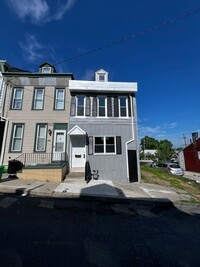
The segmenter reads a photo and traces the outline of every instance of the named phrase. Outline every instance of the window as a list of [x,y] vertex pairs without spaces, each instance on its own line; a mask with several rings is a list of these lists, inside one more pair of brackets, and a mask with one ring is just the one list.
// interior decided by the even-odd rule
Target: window
[[84,116],[85,114],[84,109],[85,97],[83,96],[77,96],[76,98],[77,104],[77,108],[76,112],[77,110],[76,115],[79,116]]
[[200,161],[200,151],[196,152],[198,153],[198,158]]
[[42,67],[42,73],[51,73],[51,67]]
[[94,153],[97,154],[116,154],[116,138],[114,137],[108,137],[105,136],[101,137],[94,137]]
[[99,117],[103,117],[104,116],[105,118],[106,114],[106,97],[104,96],[99,96],[98,99],[98,115]]
[[20,109],[22,108],[22,104],[23,90],[22,88],[14,88],[12,102],[12,109]]
[[22,150],[22,144],[24,128],[24,124],[14,124],[13,127],[12,135],[11,146],[11,152],[21,152]]
[[119,116],[122,117],[127,117],[128,113],[127,110],[127,97],[119,97]]
[[42,110],[43,109],[44,95],[44,89],[42,88],[38,89],[35,89],[34,93],[33,108],[34,109],[38,110]]
[[103,74],[99,74],[99,81],[105,81],[105,75]]
[[46,149],[46,141],[47,129],[47,125],[45,124],[38,124],[36,128],[36,134],[35,151],[38,152],[44,152]]
[[65,93],[65,89],[59,88],[60,89],[56,89],[55,94],[55,109],[58,110],[63,110],[64,108],[64,103]]

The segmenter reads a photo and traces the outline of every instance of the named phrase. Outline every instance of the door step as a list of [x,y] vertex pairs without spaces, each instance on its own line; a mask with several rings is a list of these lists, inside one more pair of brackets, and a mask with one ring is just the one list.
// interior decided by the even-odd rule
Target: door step
[[83,167],[74,167],[70,169],[70,173],[79,173],[77,172],[85,173],[85,168]]
[[76,179],[85,180],[85,173],[83,172],[70,172],[70,173],[66,175],[65,181],[72,179],[72,180]]

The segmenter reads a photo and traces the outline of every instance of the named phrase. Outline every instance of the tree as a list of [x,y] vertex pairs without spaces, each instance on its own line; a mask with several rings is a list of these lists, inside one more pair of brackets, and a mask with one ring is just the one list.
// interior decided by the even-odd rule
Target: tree
[[[173,148],[173,144],[168,140],[167,139],[161,140],[160,141],[151,137],[145,136],[145,137],[141,139],[141,141],[140,145],[143,152],[141,155],[141,158],[146,158],[154,160],[156,159],[159,161],[169,161],[174,154],[175,152]],[[148,156],[145,152],[145,156],[144,154],[144,150],[147,149],[153,149],[157,150],[157,152],[155,156],[154,155],[150,156],[150,155]]]
[[157,150],[156,156],[158,157],[159,161],[166,161],[170,160],[172,156],[174,153],[173,145],[170,141],[165,139],[166,140],[160,140],[159,143]]
[[142,150],[147,149],[157,149],[159,144],[159,141],[151,137],[145,136],[145,137],[141,139],[141,141],[140,145],[142,149]]

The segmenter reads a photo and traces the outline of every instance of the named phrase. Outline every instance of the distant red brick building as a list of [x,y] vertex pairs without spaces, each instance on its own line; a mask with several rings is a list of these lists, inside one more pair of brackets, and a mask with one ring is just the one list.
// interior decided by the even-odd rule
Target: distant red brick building
[[187,171],[196,172],[200,173],[200,138],[194,142],[189,145],[185,148],[184,148],[182,152],[184,153],[182,155],[183,157],[185,168],[183,168]]

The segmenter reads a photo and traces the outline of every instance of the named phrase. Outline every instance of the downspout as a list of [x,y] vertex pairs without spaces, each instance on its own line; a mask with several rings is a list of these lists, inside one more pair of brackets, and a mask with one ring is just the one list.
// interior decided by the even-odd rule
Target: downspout
[[128,182],[130,182],[129,179],[129,173],[128,158],[128,144],[134,141],[134,130],[133,115],[133,104],[131,95],[129,93],[129,97],[131,106],[131,123],[132,135],[132,139],[126,142],[126,154],[127,170],[127,176]]
[[[137,136],[137,131],[134,131],[134,124],[133,107],[133,99],[131,95],[129,94],[130,101],[131,107],[131,121],[132,135],[132,139],[126,142],[126,149],[127,165],[127,174],[128,182],[130,182],[129,179],[129,175],[128,158],[128,144],[134,141],[136,140],[134,139],[138,139]],[[136,154],[137,160],[138,178],[138,182],[140,182],[140,171],[139,156],[139,152],[138,152],[139,150],[137,146],[136,152],[138,153]],[[135,106],[135,125],[137,125],[137,118],[136,103]],[[136,145],[138,146],[138,144]]]

